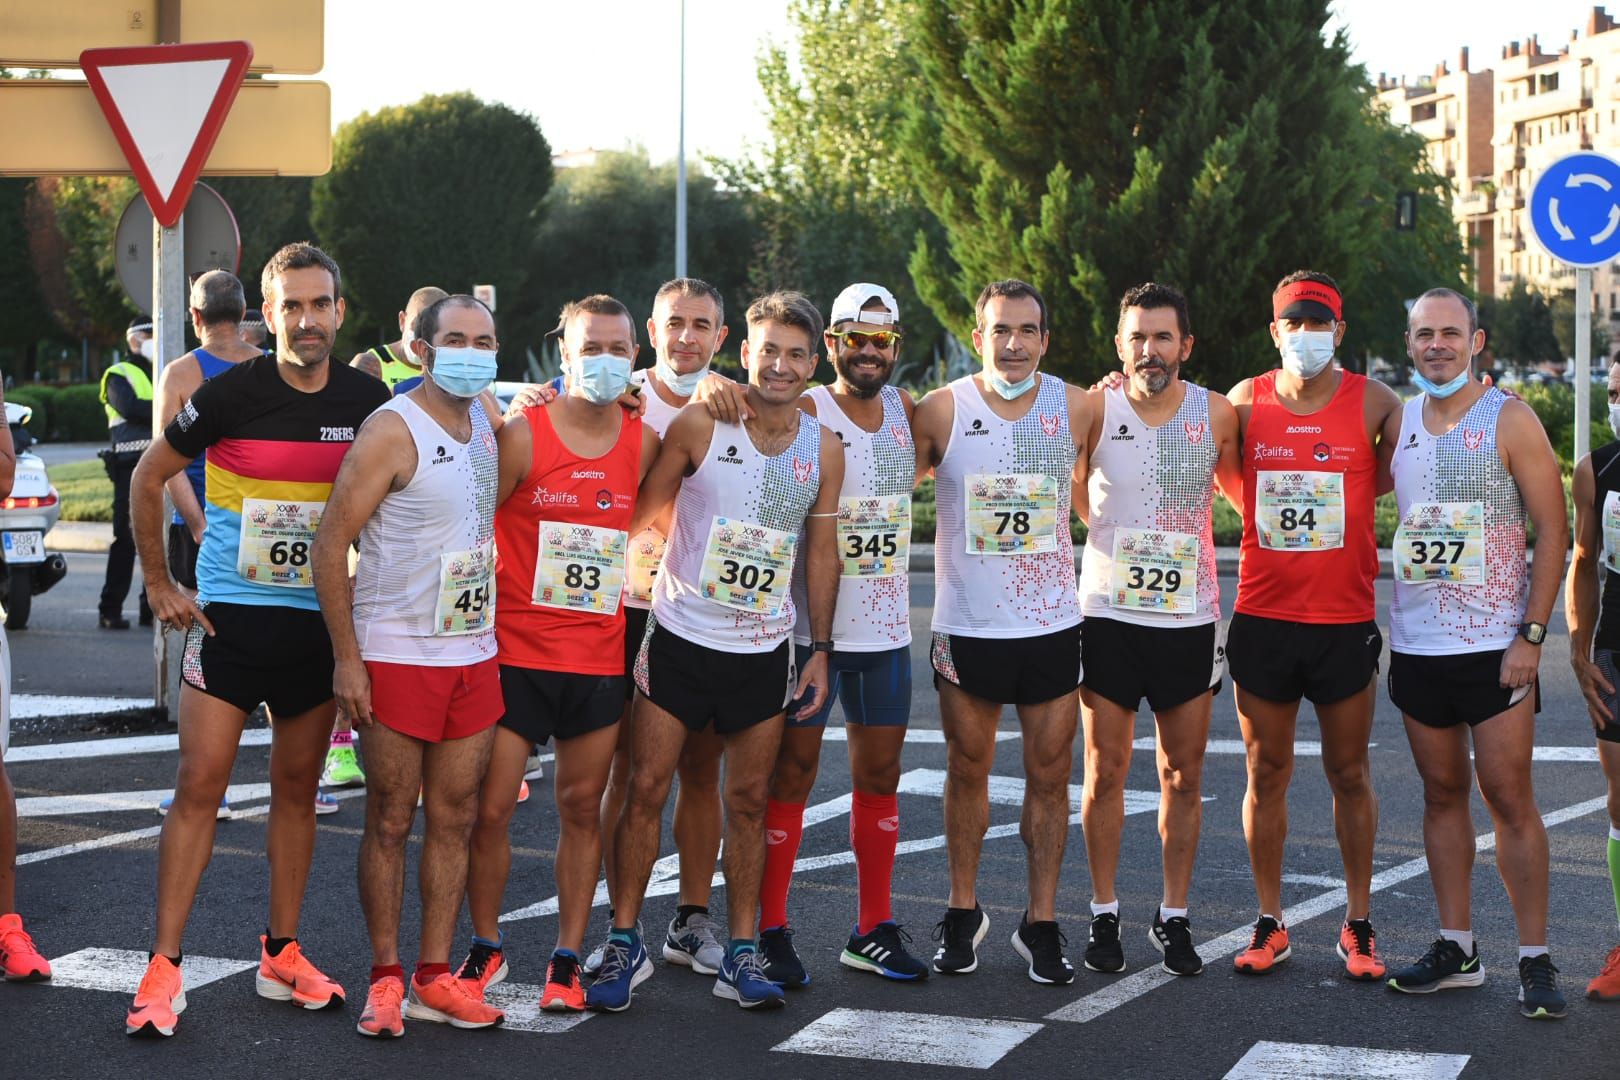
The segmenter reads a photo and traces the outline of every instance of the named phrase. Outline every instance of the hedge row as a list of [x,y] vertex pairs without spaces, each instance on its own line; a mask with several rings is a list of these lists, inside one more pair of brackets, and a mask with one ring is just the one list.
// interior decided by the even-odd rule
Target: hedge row
[[27,427],[35,439],[72,442],[93,442],[107,438],[107,424],[97,385],[77,385],[62,387],[43,385],[25,385],[6,391],[6,399],[32,408],[33,413]]

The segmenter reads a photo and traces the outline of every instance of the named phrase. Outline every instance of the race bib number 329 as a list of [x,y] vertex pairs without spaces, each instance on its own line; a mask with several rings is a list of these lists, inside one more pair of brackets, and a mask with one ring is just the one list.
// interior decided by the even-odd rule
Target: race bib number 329
[[236,568],[240,577],[255,584],[291,588],[313,588],[311,548],[324,508],[324,501],[279,501],[246,498],[242,502],[241,527]]

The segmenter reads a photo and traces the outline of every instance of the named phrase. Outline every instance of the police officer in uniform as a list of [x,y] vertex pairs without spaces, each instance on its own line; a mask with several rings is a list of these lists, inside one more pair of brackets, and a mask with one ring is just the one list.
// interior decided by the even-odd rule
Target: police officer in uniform
[[[151,442],[154,391],[151,362],[155,352],[151,319],[139,316],[131,322],[126,333],[129,356],[110,366],[102,375],[99,394],[107,416],[110,447],[100,453],[113,487],[113,541],[109,549],[105,579],[99,602],[99,625],[101,629],[126,630],[131,625],[121,612],[131,585],[136,551],[130,521],[130,481],[138,459]],[[140,596],[140,625],[150,626],[152,618],[143,586]]]

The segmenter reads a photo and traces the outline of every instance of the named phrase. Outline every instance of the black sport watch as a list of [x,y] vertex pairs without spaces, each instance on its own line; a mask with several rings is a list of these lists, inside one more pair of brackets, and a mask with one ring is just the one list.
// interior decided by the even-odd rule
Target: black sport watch
[[834,653],[834,642],[830,640],[825,641],[812,641],[810,646],[812,654],[824,652],[830,654]]
[[1530,644],[1540,646],[1546,637],[1546,624],[1530,621],[1521,624],[1518,629],[1518,634]]

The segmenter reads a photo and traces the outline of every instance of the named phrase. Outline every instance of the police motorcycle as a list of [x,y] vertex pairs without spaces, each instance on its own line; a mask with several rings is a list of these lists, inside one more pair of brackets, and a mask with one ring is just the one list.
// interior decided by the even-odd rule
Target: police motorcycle
[[11,492],[0,502],[0,559],[3,563],[5,628],[15,630],[27,627],[33,596],[45,593],[65,576],[68,567],[62,554],[46,552],[44,537],[57,522],[61,511],[59,493],[50,482],[43,459],[28,450],[35,441],[25,428],[33,410],[27,406],[7,401],[4,408],[16,455],[15,477]]

